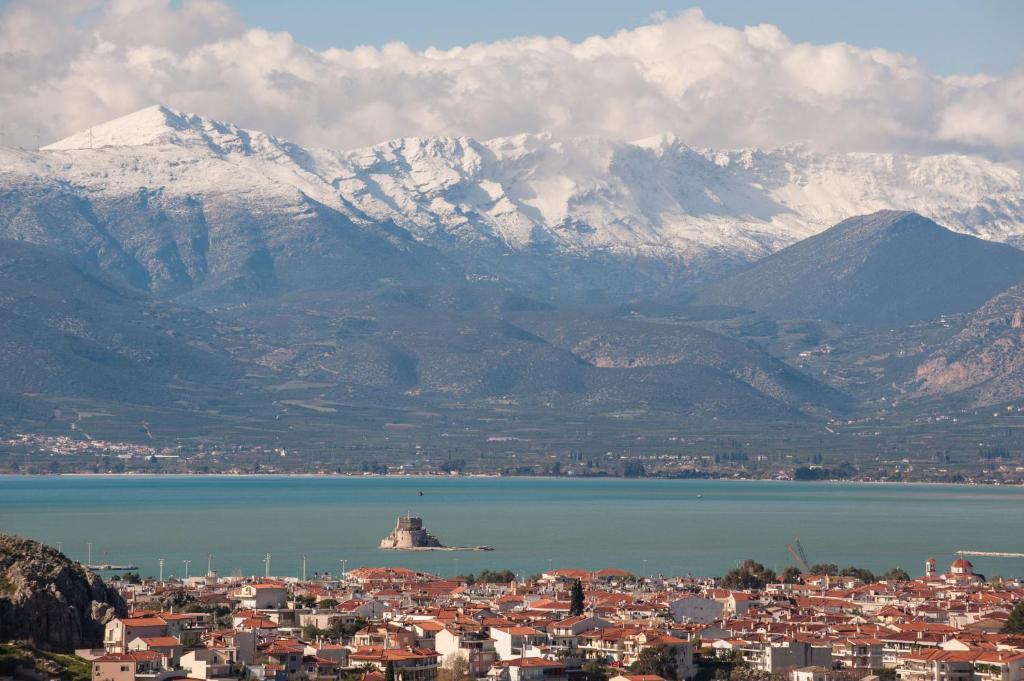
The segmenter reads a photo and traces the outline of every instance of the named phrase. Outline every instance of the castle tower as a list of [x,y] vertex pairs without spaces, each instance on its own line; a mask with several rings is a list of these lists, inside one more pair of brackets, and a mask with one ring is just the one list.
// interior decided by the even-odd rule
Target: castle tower
[[408,550],[418,548],[444,548],[439,540],[427,531],[423,526],[422,518],[408,514],[398,518],[395,529],[381,541],[380,548],[389,549]]

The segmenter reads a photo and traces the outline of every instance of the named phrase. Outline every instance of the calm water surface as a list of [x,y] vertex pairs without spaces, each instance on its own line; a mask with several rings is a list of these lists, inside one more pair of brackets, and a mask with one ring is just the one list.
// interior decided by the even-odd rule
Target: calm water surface
[[[624,480],[620,479],[248,477],[142,476],[124,477],[0,477],[0,529],[61,546],[67,555],[85,561],[87,542],[93,542],[93,561],[137,563],[144,574],[156,575],[158,558],[166,557],[166,573],[182,574],[184,559],[191,559],[191,573],[205,571],[207,553],[221,573],[263,574],[263,554],[271,551],[274,575],[298,575],[303,554],[308,556],[308,571],[338,571],[340,558],[351,568],[363,565],[400,565],[445,574],[504,568],[530,574],[553,566],[592,568],[620,567],[640,573],[719,574],[748,556],[780,570],[790,563],[784,545],[799,536],[811,561],[853,564],[879,571],[898,565],[920,575],[925,557],[935,555],[943,566],[956,549],[1024,552],[1024,488],[721,481]],[[495,552],[400,553],[376,550],[377,542],[393,528],[396,516],[408,512],[424,516],[427,527],[448,545],[493,545]],[[972,558],[981,573],[1007,576],[1024,574],[1023,560]]]

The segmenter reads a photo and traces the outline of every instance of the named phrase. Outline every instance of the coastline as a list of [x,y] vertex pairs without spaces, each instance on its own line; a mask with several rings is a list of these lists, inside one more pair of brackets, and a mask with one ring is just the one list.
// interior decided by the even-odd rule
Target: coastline
[[767,478],[735,477],[678,478],[669,476],[592,476],[504,475],[493,473],[464,474],[426,473],[381,474],[375,473],[217,473],[145,472],[103,473],[81,472],[32,474],[0,472],[0,479],[11,478],[37,479],[44,478],[65,478],[116,479],[129,478],[146,479],[227,478],[279,479],[292,478],[315,479],[421,479],[484,479],[564,481],[569,480],[594,480],[653,482],[699,483],[704,482],[787,483],[811,486],[822,485],[867,485],[977,487],[993,487],[1024,488],[1024,483],[980,482],[965,481],[959,482],[913,480],[908,481],[829,479],[802,480]]

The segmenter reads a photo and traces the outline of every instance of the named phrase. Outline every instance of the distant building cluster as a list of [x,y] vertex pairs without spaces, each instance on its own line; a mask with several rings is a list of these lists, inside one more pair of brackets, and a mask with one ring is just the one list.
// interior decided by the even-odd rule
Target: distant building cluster
[[1019,582],[987,583],[962,556],[943,573],[930,557],[920,578],[866,583],[857,578],[810,575],[745,590],[723,588],[721,580],[686,577],[637,577],[623,570],[553,569],[526,579],[476,581],[470,577],[445,578],[398,567],[363,567],[336,576],[318,574],[311,580],[201,576],[167,581],[134,579],[116,582],[134,609],[128,616],[107,623],[103,649],[75,651],[92,663],[93,681],[162,681],[172,678],[349,681],[590,681],[691,681],[698,678],[803,681],[844,681],[871,677],[910,681],[1022,681],[1024,677],[1024,634],[1000,633],[1016,605],[1024,602],[1024,586]]
[[54,436],[18,433],[8,439],[0,440],[0,446],[18,447],[55,455],[102,454],[127,457],[146,457],[160,455],[163,451],[150,446],[132,443],[78,438],[67,436]]

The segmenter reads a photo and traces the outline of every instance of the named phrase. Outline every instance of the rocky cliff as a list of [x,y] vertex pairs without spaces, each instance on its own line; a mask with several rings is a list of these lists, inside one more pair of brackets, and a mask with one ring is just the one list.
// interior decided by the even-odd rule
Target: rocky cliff
[[1024,388],[1024,285],[1016,285],[998,294],[966,318],[962,329],[950,339],[932,350],[926,360],[917,367],[914,381],[910,387],[925,397],[954,397],[973,407],[992,405],[1019,400]]
[[52,548],[37,542],[11,535],[0,534],[0,640],[27,640],[38,646],[59,650],[98,646],[102,640],[105,624],[115,616],[126,614],[126,604],[117,592],[97,576]]

